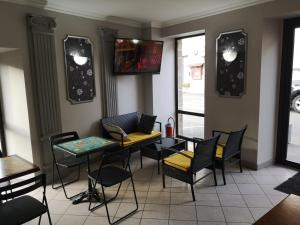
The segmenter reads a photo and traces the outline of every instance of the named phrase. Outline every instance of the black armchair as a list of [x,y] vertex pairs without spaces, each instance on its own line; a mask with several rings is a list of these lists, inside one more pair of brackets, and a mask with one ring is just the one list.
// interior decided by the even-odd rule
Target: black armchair
[[[5,186],[0,188],[0,212],[1,224],[10,225],[22,224],[27,222],[35,218],[39,217],[39,225],[41,221],[41,216],[45,213],[47,213],[50,225],[52,224],[48,206],[46,196],[45,194],[46,190],[46,178],[45,174],[42,174],[27,180]],[[43,187],[43,198],[41,202],[34,198],[25,194],[30,192],[40,187]]]
[[163,171],[162,174],[163,182],[163,186],[165,189],[165,175],[172,177],[179,180],[190,184],[191,186],[193,201],[195,201],[195,197],[194,192],[193,185],[205,177],[209,175],[209,174],[206,175],[197,180],[193,180],[195,179],[194,175],[199,171],[205,168],[211,168],[213,172],[215,183],[216,186],[217,184],[215,169],[215,160],[216,148],[218,140],[221,135],[219,135],[207,140],[193,139],[194,147],[194,151],[187,151],[189,150],[180,151],[170,148],[165,149],[164,151],[173,151],[175,154],[172,155],[163,159],[162,167]]
[[247,128],[247,124],[245,127],[240,130],[236,131],[226,132],[225,131],[213,130],[212,133],[214,135],[218,135],[216,134],[223,135],[227,135],[227,140],[225,144],[218,144],[217,148],[216,157],[216,167],[221,169],[223,178],[224,185],[226,185],[225,172],[225,161],[226,161],[234,157],[238,160],[241,174],[243,171],[242,167],[241,152],[241,147],[244,135]]
[[[61,143],[79,139],[77,132],[72,131],[74,132],[68,132],[55,135],[51,136],[49,139],[50,142],[53,159],[52,176],[52,188],[54,189],[63,188],[64,194],[67,199],[71,199],[79,195],[79,194],[69,197],[66,192],[65,187],[65,186],[75,182],[79,180],[80,176],[80,166],[86,163],[86,158],[76,158],[70,155],[61,159],[57,159],[54,146]],[[77,176],[78,177],[73,180],[68,182],[63,182],[61,174],[59,167],[64,168],[72,168],[77,167],[78,171]],[[61,185],[57,186],[54,185],[54,173],[55,167],[57,172]]]

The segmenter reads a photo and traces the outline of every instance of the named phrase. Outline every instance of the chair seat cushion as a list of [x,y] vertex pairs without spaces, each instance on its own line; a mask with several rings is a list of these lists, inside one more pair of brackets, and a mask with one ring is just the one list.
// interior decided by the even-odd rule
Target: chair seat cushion
[[101,172],[98,179],[97,178],[98,170],[94,171],[89,174],[89,177],[95,180],[96,180],[96,178],[98,183],[102,183],[103,186],[108,187],[112,186],[121,182],[124,181],[130,177],[130,173],[124,169],[119,168],[114,166],[106,166],[101,169]]
[[82,164],[85,164],[86,162],[86,158],[84,157],[76,158],[72,156],[67,156],[69,157],[65,157],[61,159],[57,160],[57,164],[60,166],[68,168],[78,166]]
[[149,139],[157,137],[161,135],[161,132],[159,131],[152,131],[151,134],[147,134],[140,132],[129,133],[128,136],[129,141],[124,141],[123,143],[124,147],[128,147],[129,146],[146,140]]
[[222,159],[223,156],[224,146],[225,145],[219,144],[217,145],[216,156],[217,159]]
[[[184,156],[180,154],[174,154],[164,159],[164,163],[168,165],[176,168],[183,171],[188,171],[191,165],[191,159]],[[186,150],[185,150],[181,152],[192,157],[194,156],[194,152]]]
[[23,196],[9,201],[2,204],[0,204],[0,218],[1,224],[9,225],[13,225],[22,224],[27,222],[47,212],[47,209],[45,205],[44,205],[36,199],[30,196]]

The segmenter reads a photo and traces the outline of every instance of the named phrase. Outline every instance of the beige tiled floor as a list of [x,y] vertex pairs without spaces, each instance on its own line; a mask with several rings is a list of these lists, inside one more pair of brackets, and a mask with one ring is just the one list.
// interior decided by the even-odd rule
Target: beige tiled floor
[[[123,225],[250,225],[283,199],[287,195],[272,189],[296,173],[294,170],[277,166],[273,166],[257,171],[253,171],[245,169],[242,175],[235,166],[229,166],[226,173],[227,181],[227,186],[222,186],[222,177],[218,171],[218,182],[219,186],[215,187],[211,175],[195,185],[196,202],[192,202],[192,197],[189,185],[174,179],[167,177],[166,182],[166,188],[162,189],[162,184],[161,175],[157,175],[157,163],[153,160],[144,158],[144,166],[142,170],[139,163],[138,155],[134,155],[131,165],[134,172],[134,179],[139,205],[139,211],[135,214],[121,223]],[[47,189],[47,196],[53,224],[62,225],[107,225],[108,223],[104,206],[92,212],[88,211],[88,203],[83,203],[76,205],[72,205],[71,201],[65,199],[62,190],[54,190],[49,186]],[[129,182],[125,182],[122,186],[119,196],[115,201],[109,204],[109,210],[111,215],[116,219],[125,214],[135,207],[133,196],[132,186]],[[68,193],[74,194],[87,189],[87,181],[86,174],[83,169],[82,179],[78,182],[68,186]],[[112,196],[116,192],[116,187],[107,189],[107,193]],[[41,198],[41,190],[32,193],[33,197]],[[42,224],[49,224],[46,215],[43,215]],[[26,225],[37,224],[37,219],[26,224]],[[204,173],[198,173],[199,177]]]

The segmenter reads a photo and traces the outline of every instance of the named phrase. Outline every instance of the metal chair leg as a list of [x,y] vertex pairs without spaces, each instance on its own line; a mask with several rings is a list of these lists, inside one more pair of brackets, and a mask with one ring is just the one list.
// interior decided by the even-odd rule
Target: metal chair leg
[[[49,222],[50,225],[52,225],[51,217],[50,214],[48,204],[46,197],[43,197],[43,202],[41,203],[45,204],[45,205],[47,209],[47,214]],[[40,220],[39,223],[40,225]],[[41,217],[40,218],[41,220]]]
[[162,174],[162,178],[163,184],[163,188],[165,188],[165,175],[163,171]]
[[132,175],[130,177],[133,189],[135,199],[136,205],[137,206],[136,209],[137,211],[138,207],[138,203],[137,199],[136,192],[133,180]]
[[46,198],[45,200],[45,204],[47,207],[47,212],[49,223],[51,225],[52,225],[52,222],[49,210],[48,204]]
[[111,224],[113,224],[111,221],[108,209],[106,198],[104,188],[102,184],[101,187],[103,195],[104,204],[106,209],[107,216],[109,224],[113,225]]
[[137,212],[138,208],[138,203],[136,194],[134,185],[133,181],[132,176],[130,178],[132,183],[134,195],[136,203],[136,208],[127,214],[120,218],[115,221],[111,221],[111,218],[110,217],[107,203],[108,203],[110,202],[106,200],[106,197],[105,192],[103,186],[102,184],[101,186],[103,195],[104,203],[106,210],[107,215],[109,224],[112,225],[114,225],[127,218],[133,214]]
[[[71,199],[80,195],[81,195],[81,193],[74,195],[70,197],[69,198],[66,192],[65,187],[66,186],[79,180],[80,176],[80,164],[78,167],[78,173],[77,178],[69,182],[65,183],[63,182],[60,171],[57,164],[55,162],[55,165],[59,179],[61,183],[62,184],[56,187],[54,185],[54,181],[52,181],[52,188],[55,189],[63,188],[64,193],[66,198],[69,199]],[[54,178],[54,175],[53,176]]]
[[42,216],[43,215],[39,216],[39,218],[38,225],[40,225]]

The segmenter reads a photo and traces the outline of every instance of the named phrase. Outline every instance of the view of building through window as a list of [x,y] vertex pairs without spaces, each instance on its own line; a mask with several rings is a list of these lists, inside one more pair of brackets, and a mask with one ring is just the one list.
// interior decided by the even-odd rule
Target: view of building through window
[[291,101],[290,115],[289,126],[288,143],[287,160],[293,162],[300,163],[300,28],[296,28],[295,31],[294,46],[293,67],[292,80],[291,93],[291,97],[290,101]]
[[177,40],[177,99],[178,133],[180,136],[191,137],[204,137],[204,107],[205,109],[204,101],[205,79],[205,35],[183,38]]

